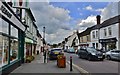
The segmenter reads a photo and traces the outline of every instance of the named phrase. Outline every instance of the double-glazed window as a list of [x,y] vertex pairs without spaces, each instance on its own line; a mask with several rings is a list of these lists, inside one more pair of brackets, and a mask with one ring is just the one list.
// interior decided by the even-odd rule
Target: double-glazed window
[[[0,32],[1,33],[3,34],[0,34],[0,67],[1,67],[8,64],[9,60],[12,61],[18,58],[18,29],[16,28],[12,25],[11,25],[6,21],[0,18],[0,29],[1,27]],[[10,56],[9,54],[10,51]]]
[[110,26],[108,29],[108,33],[110,37],[112,35],[112,31]]
[[105,38],[107,35],[107,31],[108,30],[104,29],[104,34]]
[[9,47],[9,42],[8,37],[0,35],[0,67],[5,65],[8,64],[8,59]]
[[98,31],[96,31],[96,38],[98,38]]
[[10,61],[13,61],[18,58],[18,39],[10,39],[10,47],[11,45],[10,50]]
[[14,26],[10,25],[10,27],[11,31],[10,29],[11,33],[10,36],[13,38],[10,38],[10,61],[13,61],[17,59],[18,57],[18,28],[17,30]]
[[95,38],[95,32],[93,30],[92,35],[92,37]]
[[9,34],[9,27],[8,23],[0,18],[0,32],[7,34]]

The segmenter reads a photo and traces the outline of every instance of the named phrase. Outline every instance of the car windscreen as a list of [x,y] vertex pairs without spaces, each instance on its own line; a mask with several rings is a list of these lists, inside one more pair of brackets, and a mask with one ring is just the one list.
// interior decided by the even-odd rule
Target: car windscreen
[[116,50],[115,53],[120,53],[120,50]]
[[50,50],[53,51],[61,51],[61,49],[52,49],[54,50]]
[[90,52],[96,52],[97,50],[93,48],[87,48],[87,51]]

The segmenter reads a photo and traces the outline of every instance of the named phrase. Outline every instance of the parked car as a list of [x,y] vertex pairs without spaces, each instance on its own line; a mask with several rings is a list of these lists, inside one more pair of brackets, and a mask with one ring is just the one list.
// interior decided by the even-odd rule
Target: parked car
[[105,53],[107,54],[105,55],[108,60],[119,60],[120,62],[120,50],[111,50]]
[[87,48],[80,48],[78,51],[78,55],[80,58],[84,58],[90,60],[104,60],[103,53],[101,51],[97,51],[96,49],[89,47],[85,47]]
[[49,59],[57,59],[57,56],[63,54],[62,49],[56,48],[49,51]]
[[73,47],[70,48],[66,51],[69,53],[75,53],[75,51]]
[[64,49],[64,52],[67,52],[67,49]]

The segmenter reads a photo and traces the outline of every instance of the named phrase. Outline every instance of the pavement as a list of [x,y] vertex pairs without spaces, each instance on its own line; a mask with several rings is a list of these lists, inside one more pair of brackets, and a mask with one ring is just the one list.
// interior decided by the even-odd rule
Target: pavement
[[35,57],[34,61],[33,61],[30,63],[25,63],[23,64],[12,72],[11,73],[11,74],[18,73],[71,73],[76,74],[74,73],[79,74],[80,72],[78,70],[73,67],[73,71],[70,71],[70,67],[68,66],[70,66],[66,61],[66,68],[58,68],[57,65],[57,61],[55,60],[48,60],[47,63],[44,63],[43,60],[43,55],[41,54],[37,55],[35,55]]

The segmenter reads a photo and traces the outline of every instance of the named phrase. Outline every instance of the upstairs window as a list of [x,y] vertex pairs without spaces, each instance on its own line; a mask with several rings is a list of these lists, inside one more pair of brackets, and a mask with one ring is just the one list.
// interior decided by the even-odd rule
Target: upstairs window
[[96,31],[96,38],[98,38],[98,31]]
[[108,29],[109,36],[110,35],[111,36],[112,35],[112,31],[110,26]]
[[92,32],[92,37],[95,38],[95,32]]
[[105,28],[104,30],[104,36],[106,37],[107,36],[107,32]]

